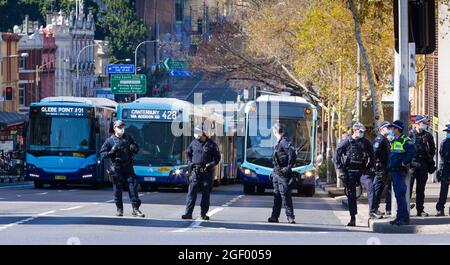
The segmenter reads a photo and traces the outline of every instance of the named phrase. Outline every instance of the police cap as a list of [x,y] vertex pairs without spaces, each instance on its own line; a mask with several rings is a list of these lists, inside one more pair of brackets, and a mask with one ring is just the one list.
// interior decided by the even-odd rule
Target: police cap
[[359,130],[365,132],[366,130],[365,126],[361,123],[360,122],[356,122],[353,126],[352,129],[355,130]]
[[417,115],[415,119],[415,124],[417,124],[421,122],[426,123],[430,122],[429,121],[428,117],[424,115]]
[[126,124],[121,120],[116,120],[114,123],[114,127],[118,127],[123,126]]
[[404,125],[402,121],[398,120],[394,121],[391,125],[391,127],[393,127],[399,129],[401,131],[403,131],[404,127]]

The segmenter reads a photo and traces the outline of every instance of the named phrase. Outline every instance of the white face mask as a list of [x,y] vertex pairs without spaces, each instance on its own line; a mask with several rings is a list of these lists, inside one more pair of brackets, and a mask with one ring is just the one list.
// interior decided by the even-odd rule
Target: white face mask
[[281,135],[274,131],[273,133],[276,139],[279,140],[280,140],[281,136]]
[[195,139],[199,139],[200,137],[200,135],[196,133],[194,133],[194,137]]
[[116,135],[120,137],[124,134],[125,130],[125,128],[116,128],[115,133],[116,131]]

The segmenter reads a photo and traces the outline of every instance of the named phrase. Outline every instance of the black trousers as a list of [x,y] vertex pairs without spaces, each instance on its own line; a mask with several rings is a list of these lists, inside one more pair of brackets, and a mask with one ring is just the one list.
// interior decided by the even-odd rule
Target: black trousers
[[282,203],[284,202],[285,207],[286,211],[286,216],[293,219],[295,218],[292,199],[292,195],[291,190],[288,185],[290,179],[273,173],[272,176],[273,180],[274,192],[274,204],[271,217],[274,218],[279,218],[281,213]]
[[[416,183],[416,208],[418,213],[420,213],[424,210],[425,190],[426,185],[428,178],[428,170],[426,166],[425,164],[425,166],[413,168],[410,171],[411,176],[410,191],[410,198],[412,197],[412,193],[414,184],[415,181]],[[420,164],[424,165],[423,163]]]
[[186,201],[186,214],[192,215],[195,205],[197,197],[197,192],[201,184],[202,189],[201,208],[201,215],[206,215],[209,209],[210,205],[210,195],[213,183],[213,178],[211,173],[198,173],[192,172],[192,176],[190,177],[190,181],[189,188]]
[[141,206],[141,201],[139,198],[138,189],[138,185],[136,176],[133,170],[127,169],[120,169],[119,172],[119,181],[113,185],[114,199],[116,205],[118,209],[123,209],[123,204],[122,195],[123,189],[126,185],[128,188],[128,193],[133,209],[137,209]]

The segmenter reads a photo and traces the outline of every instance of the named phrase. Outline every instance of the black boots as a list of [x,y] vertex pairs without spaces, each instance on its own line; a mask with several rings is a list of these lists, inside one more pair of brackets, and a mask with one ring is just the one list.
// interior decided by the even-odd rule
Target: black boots
[[119,208],[117,208],[116,216],[120,217],[123,216],[123,209]]
[[351,216],[351,220],[350,221],[347,225],[347,226],[352,227],[356,226],[356,217],[355,216]]
[[190,214],[184,214],[183,216],[182,214],[182,219],[186,219],[184,220],[188,219],[186,220],[192,219],[192,215]]
[[273,217],[269,217],[271,218],[268,218],[268,222],[271,223],[279,223],[279,222],[278,218]]
[[145,213],[144,215],[139,209],[133,209],[132,216],[135,217],[145,217]]

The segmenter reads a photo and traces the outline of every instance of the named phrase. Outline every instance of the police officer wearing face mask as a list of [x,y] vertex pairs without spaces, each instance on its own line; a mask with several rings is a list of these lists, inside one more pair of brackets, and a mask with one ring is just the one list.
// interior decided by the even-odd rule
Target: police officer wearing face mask
[[353,134],[344,139],[337,147],[335,157],[335,164],[338,172],[338,176],[343,179],[348,191],[346,195],[348,199],[349,210],[351,218],[347,226],[355,226],[356,224],[357,205],[356,190],[357,182],[363,184],[368,194],[369,211],[373,209],[373,182],[371,172],[374,162],[374,154],[372,144],[365,138],[364,134],[366,130],[363,124],[358,122],[353,125]]
[[433,159],[435,155],[436,149],[433,137],[430,132],[427,131],[429,121],[426,116],[418,115],[417,114],[414,126],[415,128],[411,130],[409,137],[411,138],[415,146],[416,153],[412,162],[410,172],[411,176],[410,193],[410,197],[412,197],[412,192],[415,180],[416,182],[416,202],[417,216],[425,217],[429,215],[424,210],[425,188],[429,173],[433,173],[435,170],[435,163]]
[[184,215],[182,215],[182,219],[192,219],[192,215],[196,201],[199,184],[202,188],[201,211],[201,218],[204,220],[209,220],[209,216],[207,214],[210,204],[210,194],[213,184],[213,168],[220,162],[221,156],[217,144],[209,138],[201,125],[195,127],[194,134],[195,139],[189,145],[186,152],[190,175],[189,180],[189,187],[186,204],[186,211]]
[[[444,210],[447,199],[450,179],[450,125],[449,123],[444,131],[446,134],[446,139],[443,140],[440,146],[439,152],[440,158],[439,169],[437,175],[437,179],[441,183],[439,200],[436,205],[437,212],[436,216],[445,216]],[[450,208],[449,211],[450,214]]]
[[388,139],[391,143],[391,150],[389,154],[388,165],[388,169],[391,174],[394,191],[397,202],[397,213],[396,218],[389,224],[396,225],[408,225],[410,221],[406,197],[407,186],[406,181],[408,170],[416,151],[415,147],[410,138],[403,134],[404,126],[402,121],[397,120],[392,123],[391,127],[393,131],[393,135],[388,135]]
[[390,123],[385,121],[381,123],[379,128],[379,132],[373,143],[374,154],[375,164],[375,175],[373,184],[374,192],[374,199],[370,215],[372,217],[379,219],[383,217],[383,213],[378,210],[382,195],[385,188],[387,185],[386,196],[386,214],[390,216],[391,208],[391,200],[390,181],[388,178],[388,173],[387,168],[388,158],[390,150],[390,144],[386,137],[393,134],[392,130],[389,129]]
[[274,188],[274,204],[271,216],[267,221],[273,223],[279,223],[278,219],[281,213],[282,202],[284,202],[286,210],[286,214],[289,224],[295,224],[295,218],[292,199],[291,188],[289,187],[289,183],[293,176],[292,169],[294,167],[296,159],[296,153],[285,133],[286,129],[284,125],[276,122],[273,127],[273,133],[277,141],[272,157],[274,168],[271,176]]
[[113,183],[114,199],[117,209],[116,216],[123,216],[123,211],[122,190],[124,185],[128,185],[129,196],[133,206],[132,216],[137,217],[146,217],[139,209],[141,202],[139,198],[137,187],[137,181],[133,166],[133,156],[139,152],[139,147],[130,135],[125,134],[125,122],[118,120],[114,122],[114,134],[105,141],[100,151],[102,158],[106,158],[111,160],[111,167],[108,172],[110,179]]

